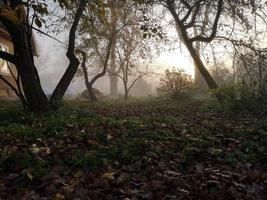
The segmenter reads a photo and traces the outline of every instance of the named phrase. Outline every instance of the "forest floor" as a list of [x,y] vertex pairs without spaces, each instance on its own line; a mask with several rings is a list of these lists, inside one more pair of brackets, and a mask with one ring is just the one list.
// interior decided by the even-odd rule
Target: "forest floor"
[[203,102],[190,100],[181,102],[161,99],[153,99],[124,102],[109,101],[94,104],[77,101],[67,101],[57,113],[37,114],[26,113],[14,103],[0,102],[0,200],[41,200],[49,199],[62,200],[66,199],[83,200],[115,200],[120,199],[129,200],[144,199],[167,200],[212,199],[216,200],[225,199],[240,199],[263,200],[267,197],[267,116],[262,114],[255,115],[247,113],[219,113],[206,108]]

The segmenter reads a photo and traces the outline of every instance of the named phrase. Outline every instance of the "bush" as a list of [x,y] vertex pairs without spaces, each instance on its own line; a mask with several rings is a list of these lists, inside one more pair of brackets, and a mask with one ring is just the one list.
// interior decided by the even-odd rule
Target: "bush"
[[173,68],[172,71],[168,70],[165,71],[164,77],[161,78],[161,85],[159,89],[158,87],[158,92],[162,93],[163,94],[171,96],[172,98],[183,97],[191,91],[192,91],[193,87],[193,80],[191,76],[191,75],[186,74],[183,69],[177,69]]
[[263,107],[265,100],[255,95],[246,85],[242,83],[237,83],[239,84],[233,84],[219,88],[219,89],[212,91],[213,94],[219,94],[224,97],[223,98],[223,102],[218,105],[216,105],[220,110],[225,111],[249,111],[251,112],[264,111],[266,108]]

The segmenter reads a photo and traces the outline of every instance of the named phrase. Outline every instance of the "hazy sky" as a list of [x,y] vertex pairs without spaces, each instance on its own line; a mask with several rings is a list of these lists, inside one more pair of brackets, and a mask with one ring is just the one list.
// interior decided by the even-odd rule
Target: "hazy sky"
[[[66,53],[66,49],[63,45],[56,41],[46,36],[41,35],[37,33],[35,34],[39,51],[39,56],[36,60],[36,64],[39,71],[43,87],[47,93],[51,93],[67,68],[69,62],[65,55]],[[186,50],[180,50],[178,42],[174,50],[162,52],[160,56],[153,60],[153,65],[157,65],[162,73],[166,68],[179,67],[184,69],[188,73],[193,75],[193,68],[192,61],[190,57],[186,52]],[[68,93],[77,94],[84,90],[85,88],[83,80],[80,78],[76,78],[71,84],[68,90]],[[100,80],[96,82],[95,86],[102,91],[108,94],[109,90],[109,77],[105,77]],[[67,41],[67,33],[59,35],[54,36],[61,41]],[[159,84],[156,80],[154,83],[154,87],[158,87]]]

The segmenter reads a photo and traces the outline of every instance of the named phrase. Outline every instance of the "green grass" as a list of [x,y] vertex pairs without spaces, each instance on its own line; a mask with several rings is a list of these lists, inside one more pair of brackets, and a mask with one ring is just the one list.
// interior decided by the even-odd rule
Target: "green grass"
[[[29,188],[37,190],[43,183],[43,178],[56,165],[63,166],[65,170],[60,175],[68,179],[73,172],[82,169],[100,175],[110,170],[111,166],[113,170],[120,170],[139,161],[142,161],[144,170],[142,176],[147,176],[150,166],[155,164],[155,170],[161,162],[165,163],[165,170],[171,170],[190,175],[190,171],[198,162],[205,166],[221,167],[225,166],[235,172],[240,172],[236,165],[262,166],[266,162],[267,122],[265,118],[239,114],[235,116],[224,115],[201,110],[203,103],[195,100],[177,101],[157,98],[159,99],[130,100],[129,102],[112,100],[100,102],[95,104],[77,101],[68,101],[56,112],[40,114],[27,113],[22,110],[19,105],[1,103],[0,122],[0,185],[7,176],[15,173],[20,175],[20,179],[16,179],[13,184],[19,184],[19,188]],[[23,175],[23,170],[29,171],[32,176],[32,180],[27,176]],[[45,148],[49,148],[49,152],[45,152]],[[38,153],[34,152],[37,147]]]

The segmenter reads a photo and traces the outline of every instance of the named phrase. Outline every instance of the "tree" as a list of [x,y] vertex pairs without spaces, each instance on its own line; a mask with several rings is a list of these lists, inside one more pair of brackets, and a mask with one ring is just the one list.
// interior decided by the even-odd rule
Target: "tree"
[[[87,13],[88,15],[83,18],[81,28],[79,29],[79,33],[81,37],[81,44],[79,48],[83,61],[81,67],[83,72],[76,75],[80,76],[82,74],[85,80],[85,84],[92,101],[97,101],[97,97],[94,92],[93,87],[94,84],[97,80],[105,75],[109,66],[110,55],[116,40],[116,35],[121,29],[116,23],[116,19],[114,18],[112,10],[114,5],[109,3],[104,5],[98,4],[98,9],[92,9]],[[89,80],[87,67],[93,67],[90,65],[86,65],[89,60],[92,65],[96,65],[100,71],[90,80]]]
[[75,13],[74,18],[69,34],[69,43],[68,47],[67,54],[66,54],[70,62],[68,67],[63,76],[59,82],[51,96],[50,101],[52,104],[56,105],[59,100],[61,100],[65,93],[68,87],[76,73],[78,69],[80,63],[78,58],[76,57],[75,52],[75,43],[76,35],[75,35],[79,24],[80,18],[81,20],[82,15],[86,8],[87,0],[80,0],[79,2],[79,6],[76,12]]
[[[110,79],[110,96],[115,97],[118,95],[118,77],[113,75],[113,74],[118,72],[118,68],[116,64],[116,46],[117,38],[115,33],[113,40],[113,44],[111,50],[111,62],[108,71]],[[111,0],[107,1],[109,2],[111,12],[111,16],[113,23],[116,27],[117,23],[118,25],[119,17],[125,16],[126,15],[122,15],[122,8],[121,8],[118,6],[116,6],[116,2]]]
[[[16,66],[18,77],[13,76],[17,84],[17,89],[1,76],[0,77],[2,79],[13,89],[25,107],[32,111],[49,111],[49,102],[41,86],[39,76],[34,61],[32,47],[32,32],[34,22],[39,27],[41,27],[44,20],[43,16],[48,14],[47,6],[44,1],[27,1],[26,3],[20,0],[16,0],[12,1],[4,1],[4,5],[0,6],[0,20],[8,32],[12,40],[14,48],[14,55],[1,51],[0,52],[0,57]],[[65,92],[77,70],[79,63],[79,61],[74,53],[75,49],[75,34],[82,14],[86,6],[87,0],[79,0],[79,7],[76,11],[71,29],[70,28],[69,42],[67,56],[70,60],[70,64],[67,69],[52,95],[50,101],[53,105],[62,98]],[[58,0],[59,5],[63,8],[65,6],[70,2],[64,0]],[[32,9],[33,15],[29,16]],[[20,84],[22,84],[23,92],[20,85]],[[24,9],[24,8],[26,8],[26,13]]]
[[266,92],[267,90],[267,49],[254,49],[246,48],[242,47],[244,48],[238,50],[236,53],[236,58],[235,63],[236,61],[236,82],[242,82],[242,83],[247,89],[252,94],[256,97],[260,97],[267,96]]
[[[171,0],[167,0],[166,2],[166,6],[172,15],[176,23],[176,24],[180,30],[183,41],[185,44],[196,65],[198,69],[205,79],[210,89],[217,89],[218,87],[217,83],[215,81],[210,74],[206,68],[199,55],[195,48],[194,49],[193,43],[197,41],[206,42],[210,42],[215,38],[217,30],[219,20],[222,12],[223,6],[223,0],[218,0],[217,2],[216,9],[216,13],[210,35],[206,36],[203,36],[204,33],[199,35],[197,35],[191,38],[190,37],[187,31],[187,30],[195,26],[196,20],[197,16],[198,16],[202,6],[206,4],[201,0],[197,0],[194,4],[190,5],[187,1],[181,1],[181,6],[186,10],[185,15],[181,18],[178,13],[180,12],[176,10],[176,4]],[[217,98],[220,99],[219,95]],[[191,16],[191,19],[188,18]]]
[[[219,28],[221,32],[223,32],[225,37],[231,37],[233,33],[233,30],[239,30],[236,24],[241,27],[245,27],[245,29],[251,29],[251,23],[247,18],[252,19],[255,26],[255,17],[261,18],[264,22],[266,15],[263,11],[265,7],[263,2],[259,0],[258,1],[242,0],[233,1],[227,0],[218,0],[214,1],[208,0],[198,0],[194,1],[188,0],[162,0],[156,1],[141,1],[141,3],[156,5],[160,4],[169,11],[173,18],[176,26],[180,35],[180,37],[188,50],[198,69],[208,84],[209,88],[214,89],[219,88],[216,82],[212,77],[206,68],[198,52],[199,46],[199,42],[204,43],[212,43],[217,37]],[[221,95],[216,97],[221,101]],[[247,13],[252,13],[251,17]]]
[[105,59],[103,60],[102,67],[102,71],[96,75],[95,75],[91,81],[89,81],[87,68],[86,65],[87,57],[85,52],[81,52],[83,61],[82,62],[81,69],[82,67],[83,75],[85,80],[85,84],[91,99],[93,102],[97,101],[97,97],[94,91],[93,86],[93,85],[96,81],[96,80],[105,75],[107,70],[109,57],[110,57],[111,48],[112,46],[113,36],[111,36],[108,42],[108,45],[106,51]]
[[[29,19],[29,15],[25,13],[22,1],[16,0],[12,1],[5,1],[4,4],[0,8],[0,20],[6,29],[10,36],[13,43],[14,49],[14,54],[10,54],[6,52],[0,51],[0,57],[5,60],[15,65],[17,70],[17,77],[13,76],[17,84],[17,88],[13,87],[12,88],[20,99],[24,107],[32,111],[47,111],[49,107],[47,98],[41,87],[39,76],[36,68],[34,62],[32,46],[32,31],[31,27],[34,20],[38,25],[39,21],[37,17],[33,17],[31,22]],[[28,2],[26,5],[27,13],[31,8],[35,11],[37,5]],[[38,8],[40,9],[40,14],[44,14],[46,11],[42,4],[38,4]],[[2,76],[1,79],[5,79]],[[8,82],[4,80],[8,85]]]
[[119,67],[119,71],[117,73],[113,73],[114,76],[116,76],[122,80],[124,88],[124,97],[126,101],[129,96],[131,90],[136,82],[141,78],[149,74],[149,66],[148,61],[151,57],[151,51],[150,47],[145,39],[142,34],[138,26],[134,25],[124,27],[122,31],[117,35],[116,51],[117,57],[117,62]]

